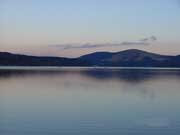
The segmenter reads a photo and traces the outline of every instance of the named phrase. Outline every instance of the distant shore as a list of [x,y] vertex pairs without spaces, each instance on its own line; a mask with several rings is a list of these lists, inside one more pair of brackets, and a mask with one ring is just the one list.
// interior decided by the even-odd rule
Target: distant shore
[[144,69],[151,70],[180,70],[180,68],[176,67],[178,68],[174,67],[69,67],[61,66],[63,67],[51,66],[0,66],[0,70],[73,70],[86,69],[84,70],[89,69],[113,69],[111,70],[115,69],[119,69],[124,70],[122,69],[138,70],[138,69],[141,70],[141,69],[146,70]]

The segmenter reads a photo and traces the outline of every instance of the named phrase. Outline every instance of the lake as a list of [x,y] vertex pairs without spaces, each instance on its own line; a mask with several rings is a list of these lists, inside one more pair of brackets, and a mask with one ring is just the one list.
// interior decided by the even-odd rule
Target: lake
[[0,69],[0,135],[180,135],[180,69],[145,69],[99,68],[63,68],[39,68],[35,69],[27,68],[15,69],[17,68],[10,69],[4,68]]

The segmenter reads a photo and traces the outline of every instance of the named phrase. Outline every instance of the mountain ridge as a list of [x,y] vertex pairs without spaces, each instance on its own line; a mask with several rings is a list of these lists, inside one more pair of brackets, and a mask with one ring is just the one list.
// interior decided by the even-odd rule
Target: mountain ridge
[[96,52],[88,54],[75,58],[58,57],[46,56],[31,56],[27,55],[15,54],[7,52],[0,52],[0,66],[102,66],[109,67],[107,66],[118,67],[180,67],[180,55],[174,56],[167,55],[163,55],[155,53],[145,51],[136,49],[128,49],[130,50],[126,50],[117,52]]

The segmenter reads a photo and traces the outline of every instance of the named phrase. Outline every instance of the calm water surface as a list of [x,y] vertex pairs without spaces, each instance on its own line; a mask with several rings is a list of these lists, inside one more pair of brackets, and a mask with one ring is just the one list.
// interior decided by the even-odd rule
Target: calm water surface
[[68,69],[64,68],[59,70],[17,70],[13,69],[9,70],[3,69],[0,70],[0,135],[180,135],[180,70],[135,69]]

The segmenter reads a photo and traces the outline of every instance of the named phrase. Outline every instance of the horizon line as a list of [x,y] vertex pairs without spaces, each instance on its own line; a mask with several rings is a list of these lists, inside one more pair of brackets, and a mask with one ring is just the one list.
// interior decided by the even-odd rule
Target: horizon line
[[[157,55],[168,56],[179,56],[180,54],[180,53],[176,55],[168,55],[164,54],[156,53],[149,51],[148,51],[141,49],[123,49],[125,50],[117,51],[96,51],[88,53],[86,53],[82,55],[75,57],[73,58],[78,58],[82,56],[91,54],[96,53],[118,53],[126,51],[133,51],[131,50],[139,51],[147,53],[152,53]],[[31,57],[57,57],[61,58],[59,57],[64,58],[72,58],[70,57],[60,56],[46,55],[31,55],[23,53],[16,53],[8,51],[3,51],[1,52],[0,50],[0,53],[4,53],[16,55],[33,56]]]

